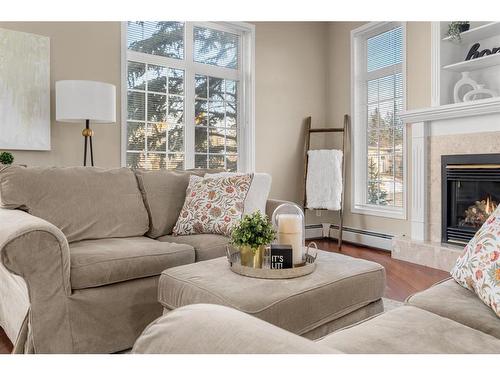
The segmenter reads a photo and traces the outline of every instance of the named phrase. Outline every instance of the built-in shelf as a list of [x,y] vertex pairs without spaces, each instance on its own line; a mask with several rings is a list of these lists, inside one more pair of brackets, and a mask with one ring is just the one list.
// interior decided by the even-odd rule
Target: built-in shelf
[[492,22],[476,27],[472,28],[465,32],[461,33],[461,39],[460,41],[452,39],[449,37],[444,38],[443,41],[448,41],[467,44],[468,43],[474,42],[488,38],[492,36],[500,34],[500,22]]
[[[432,22],[431,32],[432,36],[432,105],[437,108],[426,109],[431,117],[465,116],[482,112],[497,111],[498,102],[492,103],[477,103],[470,105],[454,104],[454,87],[460,79],[460,73],[471,72],[471,78],[489,89],[500,92],[500,52],[464,61],[470,51],[471,45],[477,42],[482,44],[477,52],[487,49],[491,51],[500,46],[500,22],[471,22],[471,29],[461,34],[461,41],[453,40],[449,37],[445,37],[449,27],[449,21]],[[418,117],[424,114],[413,114]]]
[[472,71],[486,68],[494,66],[500,65],[500,53],[489,55],[482,57],[460,62],[441,67],[446,70],[459,72],[468,71]]

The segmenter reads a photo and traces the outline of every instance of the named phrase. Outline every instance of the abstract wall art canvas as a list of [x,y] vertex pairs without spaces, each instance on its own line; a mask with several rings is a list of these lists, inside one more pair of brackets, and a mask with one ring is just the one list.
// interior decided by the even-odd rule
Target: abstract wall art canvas
[[48,37],[4,29],[0,29],[0,149],[21,150],[50,150],[50,42]]

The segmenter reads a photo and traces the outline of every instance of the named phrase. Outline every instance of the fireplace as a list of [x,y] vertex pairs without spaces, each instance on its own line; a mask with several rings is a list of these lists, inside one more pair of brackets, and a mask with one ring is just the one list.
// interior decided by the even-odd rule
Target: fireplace
[[493,212],[500,201],[500,154],[478,154],[474,155],[445,155],[441,156],[442,180],[442,243],[465,244],[471,239],[487,218]]

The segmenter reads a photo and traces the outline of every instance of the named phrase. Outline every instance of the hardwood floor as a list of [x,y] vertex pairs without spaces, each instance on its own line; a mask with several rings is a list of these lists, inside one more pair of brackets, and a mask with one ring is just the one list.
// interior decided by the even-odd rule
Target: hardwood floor
[[[385,297],[399,301],[403,301],[408,296],[416,292],[426,289],[436,282],[448,277],[449,273],[427,267],[392,259],[389,252],[368,248],[346,243],[343,244],[342,254],[364,259],[376,262],[384,266],[386,270],[387,282]],[[0,355],[12,352],[12,344],[0,327]],[[336,242],[329,240],[314,240],[320,249],[337,252],[337,246]]]
[[[449,273],[447,272],[391,258],[390,252],[355,245],[343,242],[342,254],[373,261],[380,264],[386,268],[386,286],[385,297],[403,302],[409,295],[426,289],[435,283],[448,277]],[[330,240],[314,240],[320,249],[337,252],[337,242]]]
[[6,354],[11,353],[13,348],[12,344],[1,327],[0,328],[0,354]]

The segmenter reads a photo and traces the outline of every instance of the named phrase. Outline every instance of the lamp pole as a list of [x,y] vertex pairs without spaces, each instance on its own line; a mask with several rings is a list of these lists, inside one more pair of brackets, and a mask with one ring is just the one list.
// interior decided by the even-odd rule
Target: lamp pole
[[90,154],[91,164],[92,168],[94,165],[93,154],[93,150],[92,141],[93,131],[90,127],[90,120],[86,118],[86,126],[84,130],[83,128],[82,135],[83,135],[85,139],[84,144],[84,161],[83,165],[86,166],[87,160],[87,154],[88,142],[90,146]]

